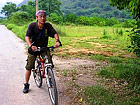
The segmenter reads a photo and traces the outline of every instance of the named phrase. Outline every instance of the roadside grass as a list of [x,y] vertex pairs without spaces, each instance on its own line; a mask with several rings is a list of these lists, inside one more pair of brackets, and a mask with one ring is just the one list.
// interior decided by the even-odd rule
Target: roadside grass
[[84,92],[84,100],[85,100],[87,105],[114,105],[115,101],[115,95],[110,93],[109,91],[105,89],[101,86],[93,86],[91,87],[85,87]]
[[140,72],[140,59],[132,59],[128,58],[130,59],[126,58],[128,59],[124,58],[126,59],[122,58],[117,58],[117,56],[114,60],[114,56],[112,60],[112,58],[109,58],[110,66],[102,68],[101,70],[100,68],[99,74],[105,77],[111,78],[115,78],[123,80],[127,82],[129,87],[129,88],[133,89],[137,92],[139,93],[140,91],[140,80],[139,82],[140,78],[139,76]]
[[[115,78],[119,80],[126,81],[128,84],[128,94],[126,94],[126,97],[131,100],[126,100],[126,98],[120,95],[121,96],[116,96],[114,93],[110,92],[109,88],[107,89],[101,86],[97,86],[85,87],[83,93],[84,99],[87,104],[88,105],[133,105],[138,102],[139,104],[140,100],[140,97],[133,96],[129,96],[131,95],[131,92],[133,89],[136,94],[140,92],[140,81],[139,83],[140,77],[140,59],[135,57],[135,58],[124,57],[124,55],[129,55],[130,53],[127,49],[130,44],[130,39],[129,39],[127,30],[130,30],[130,28],[114,27],[109,27],[87,26],[59,26],[53,25],[56,29],[60,36],[60,39],[63,45],[63,47],[59,49],[59,47],[57,53],[53,52],[57,55],[64,57],[84,57],[99,61],[104,61],[108,62],[109,66],[101,68],[98,73],[100,75],[103,77],[111,79],[111,78]],[[24,40],[26,39],[24,39],[28,25],[28,24],[24,26],[18,26],[11,24],[7,24],[7,28],[11,30],[19,37]],[[75,80],[75,75],[77,72],[75,68],[73,71],[69,72],[68,70],[64,70],[62,73],[63,77],[64,76],[72,75]],[[50,46],[55,44],[55,40],[51,38],[50,37],[49,46]]]
[[82,98],[83,98],[83,101],[85,101],[86,105],[139,105],[140,100],[140,96],[136,96],[136,97],[131,96],[129,92],[124,94],[127,94],[128,97],[125,96],[121,94],[118,96],[116,96],[116,93],[114,93],[110,92],[110,90],[98,85],[99,86],[86,87],[84,88],[83,93],[84,94]]

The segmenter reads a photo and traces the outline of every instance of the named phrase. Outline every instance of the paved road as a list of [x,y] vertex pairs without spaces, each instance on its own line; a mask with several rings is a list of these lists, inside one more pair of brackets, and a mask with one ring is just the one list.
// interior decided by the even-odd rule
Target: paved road
[[37,88],[33,80],[33,76],[31,76],[30,84],[31,84],[30,88],[30,92],[27,94],[23,94],[22,89],[23,91],[24,76],[25,70],[24,66],[25,67],[27,55],[25,53],[25,44],[10,31],[4,26],[2,25],[0,25],[0,105],[51,105],[49,98],[47,89],[44,83],[41,89]]

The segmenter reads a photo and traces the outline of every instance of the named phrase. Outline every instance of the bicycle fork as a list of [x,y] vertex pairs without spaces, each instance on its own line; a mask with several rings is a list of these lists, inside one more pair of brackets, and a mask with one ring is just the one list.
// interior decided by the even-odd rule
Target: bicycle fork
[[51,77],[48,75],[50,75],[49,72],[48,67],[46,67],[45,70],[46,82],[48,86],[48,88],[51,88],[53,86],[49,83],[51,83],[50,79],[51,81]]

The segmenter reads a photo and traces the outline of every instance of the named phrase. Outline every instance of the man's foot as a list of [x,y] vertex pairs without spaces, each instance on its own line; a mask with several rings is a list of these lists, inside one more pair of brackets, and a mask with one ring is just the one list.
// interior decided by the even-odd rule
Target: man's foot
[[23,93],[28,93],[29,89],[29,85],[30,84],[26,83],[24,85]]

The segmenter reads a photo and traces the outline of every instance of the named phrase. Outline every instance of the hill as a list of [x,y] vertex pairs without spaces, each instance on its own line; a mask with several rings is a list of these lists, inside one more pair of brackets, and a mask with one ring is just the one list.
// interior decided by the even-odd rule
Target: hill
[[17,5],[20,6],[24,4],[27,5],[28,3],[28,1],[35,1],[33,0],[23,0],[22,2]]
[[130,14],[124,10],[122,11],[121,11],[114,7],[110,5],[110,4],[109,0],[61,0],[62,3],[61,8],[62,12],[65,14],[73,13],[79,16],[83,15],[86,16],[96,16],[108,18],[114,17],[119,18],[130,18]]
[[[64,14],[76,14],[78,16],[95,16],[100,17],[109,18],[113,17],[121,19],[127,19],[131,18],[130,15],[130,13],[124,10],[121,11],[116,8],[112,6],[111,7],[109,0],[61,0],[61,10],[63,13]],[[24,0],[23,2],[18,5],[21,6],[23,4],[27,4],[29,0]],[[35,0],[31,0],[33,1]]]

